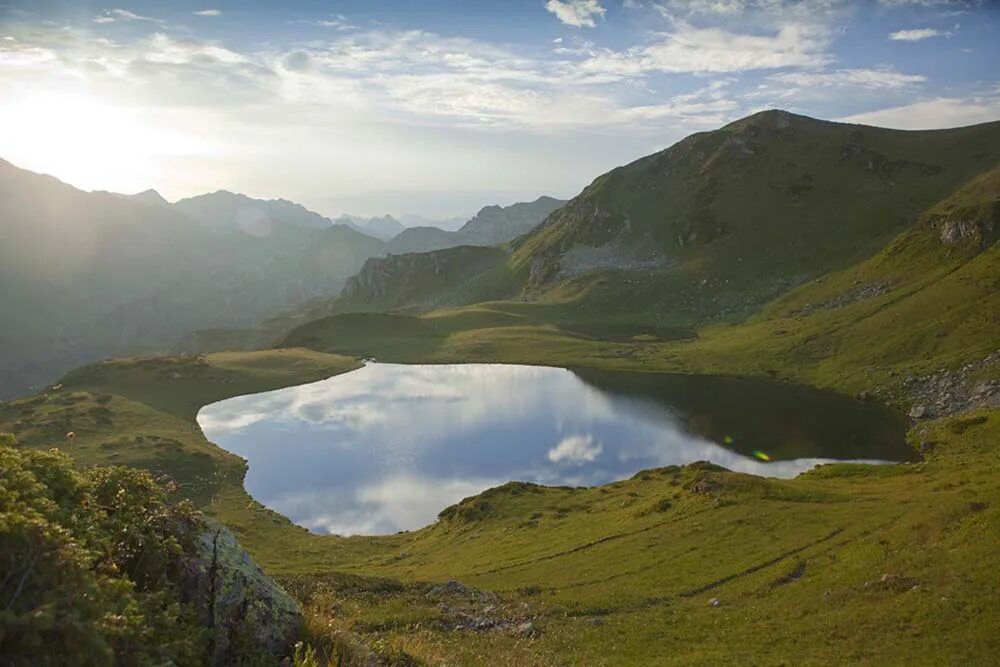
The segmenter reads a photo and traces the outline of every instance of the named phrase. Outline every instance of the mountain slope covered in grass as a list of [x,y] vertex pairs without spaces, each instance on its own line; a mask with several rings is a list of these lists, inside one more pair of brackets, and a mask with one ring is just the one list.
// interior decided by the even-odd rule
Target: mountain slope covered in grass
[[[826,122],[769,110],[714,131],[694,135],[671,147],[601,176],[518,246],[510,264],[530,292],[592,271],[637,269],[639,282],[652,288],[674,287],[672,296],[646,304],[652,308],[689,307],[678,293],[702,287],[698,308],[723,312],[754,305],[785,287],[872,254],[928,207],[976,175],[995,166],[1000,149],[1000,123],[941,131],[911,132]],[[652,280],[641,277],[645,269],[654,275]]]
[[461,287],[467,280],[485,272],[504,260],[506,253],[498,247],[459,246],[428,253],[415,253],[368,259],[359,273],[349,279],[334,303],[337,310],[345,311],[369,311],[392,310],[402,306],[426,308],[443,305],[443,299],[450,297],[460,299]]
[[601,175],[569,203],[557,209],[542,225],[513,243],[511,258],[475,280],[465,291],[475,301],[516,298],[553,303],[574,302],[581,317],[629,322],[642,320],[681,326],[744,318],[770,300],[811,279],[870,257],[928,208],[977,175],[995,166],[1000,150],[1000,123],[937,131],[900,131],[822,121],[778,111],[768,110],[716,130],[695,134],[667,149]]

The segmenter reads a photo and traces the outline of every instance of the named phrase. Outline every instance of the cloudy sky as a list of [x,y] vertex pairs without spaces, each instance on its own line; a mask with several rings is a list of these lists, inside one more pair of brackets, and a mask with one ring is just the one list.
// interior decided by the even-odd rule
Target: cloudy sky
[[692,132],[709,129],[761,109],[777,107],[808,115],[902,128],[946,127],[1000,119],[1000,3],[989,0],[443,0],[198,0],[75,2],[52,0],[0,0],[0,156],[24,168],[50,173],[78,187],[132,192],[154,187],[171,199],[224,188],[262,197],[287,197],[325,213],[465,215],[488,203],[508,203],[547,194],[568,198],[605,170],[665,147]]

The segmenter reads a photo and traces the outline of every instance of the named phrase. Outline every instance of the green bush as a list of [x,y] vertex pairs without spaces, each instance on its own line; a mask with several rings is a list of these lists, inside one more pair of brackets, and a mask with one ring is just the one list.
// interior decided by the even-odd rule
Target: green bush
[[184,554],[192,553],[194,536],[200,520],[190,504],[166,504],[166,491],[146,472],[123,468],[96,468],[83,474],[75,470],[69,457],[54,450],[48,452],[19,448],[10,436],[0,436],[0,655],[7,664],[66,664],[67,659],[78,665],[137,664],[201,664],[207,642],[191,607],[183,603],[178,585]]

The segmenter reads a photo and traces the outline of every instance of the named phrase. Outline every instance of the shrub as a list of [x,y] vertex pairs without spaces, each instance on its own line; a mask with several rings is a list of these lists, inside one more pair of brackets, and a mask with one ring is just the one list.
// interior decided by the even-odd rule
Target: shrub
[[194,618],[193,610],[183,603],[176,585],[183,555],[189,552],[199,519],[189,504],[168,505],[165,501],[166,491],[146,472],[122,468],[97,468],[82,474],[75,470],[69,457],[54,450],[48,452],[19,448],[11,436],[0,436],[0,655],[11,664],[64,664],[69,655],[79,665],[133,664],[201,664],[206,641]]

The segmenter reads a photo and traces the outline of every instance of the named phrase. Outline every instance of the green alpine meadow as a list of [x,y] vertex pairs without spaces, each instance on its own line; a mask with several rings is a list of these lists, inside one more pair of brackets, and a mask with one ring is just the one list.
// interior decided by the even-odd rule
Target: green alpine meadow
[[989,2],[801,0],[719,2],[562,0],[486,4],[333,2],[96,5],[13,1],[0,11],[0,253],[0,665],[372,667],[376,666],[821,665],[989,666],[1000,662],[1000,82],[1000,12]]

